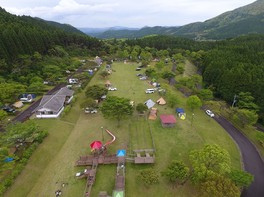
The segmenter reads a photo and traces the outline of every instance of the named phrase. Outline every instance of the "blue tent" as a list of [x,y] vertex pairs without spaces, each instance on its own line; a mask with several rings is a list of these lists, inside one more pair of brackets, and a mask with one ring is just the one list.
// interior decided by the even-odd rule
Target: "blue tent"
[[14,158],[9,157],[5,159],[4,162],[6,163],[10,162],[14,160]]
[[126,150],[118,150],[117,153],[117,157],[124,157],[126,154]]
[[185,113],[183,108],[176,108],[176,112],[179,113]]

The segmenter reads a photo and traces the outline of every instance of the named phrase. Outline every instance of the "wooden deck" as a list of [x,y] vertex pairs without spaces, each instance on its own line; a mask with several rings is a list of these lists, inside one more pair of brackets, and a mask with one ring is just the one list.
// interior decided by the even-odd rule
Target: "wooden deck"
[[[155,157],[150,155],[151,154],[147,152],[143,152],[143,151],[141,152],[136,152],[136,157],[134,159],[134,163],[137,164],[150,164],[155,163]],[[141,155],[144,154],[143,156]]]
[[[79,160],[78,161],[77,160],[75,165],[78,166],[92,166],[91,169],[87,170],[83,175],[83,177],[87,176],[87,180],[86,187],[84,193],[84,197],[89,197],[91,192],[92,187],[95,181],[97,166],[100,164],[117,164],[117,170],[115,180],[115,188],[112,192],[125,192],[125,167],[126,159],[135,163],[136,164],[151,164],[155,162],[155,159],[154,154],[155,150],[153,149],[146,149],[144,150],[134,150],[134,157],[129,158],[123,157],[118,157],[115,155],[94,155],[80,156]],[[104,197],[108,196],[106,192],[100,192],[99,196]]]
[[79,160],[78,161],[77,160],[75,165],[78,166],[82,166],[93,165],[94,162],[97,162],[97,164],[114,164],[118,163],[118,157],[117,159],[116,155],[107,155],[105,156],[101,155],[99,156],[80,156]]

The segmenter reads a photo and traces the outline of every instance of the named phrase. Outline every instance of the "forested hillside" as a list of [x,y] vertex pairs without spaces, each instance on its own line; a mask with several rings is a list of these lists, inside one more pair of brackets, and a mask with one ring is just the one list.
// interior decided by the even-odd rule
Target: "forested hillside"
[[55,27],[54,24],[50,25],[43,20],[35,19],[31,17],[27,16],[21,16],[21,17],[9,14],[5,10],[0,8],[0,59],[4,60],[8,62],[15,60],[19,55],[26,54],[33,54],[34,52],[38,52],[42,54],[47,54],[48,50],[53,46],[58,45],[65,46],[69,46],[72,44],[78,45],[91,51],[96,51],[97,48],[100,47],[100,42],[96,39],[87,36],[80,33],[69,33],[60,28]]
[[259,0],[258,1],[240,8],[222,14],[218,16],[203,22],[196,22],[178,27],[177,26],[167,27],[158,26],[154,27],[145,27],[139,30],[111,30],[96,34],[96,37],[104,39],[113,38],[138,38],[150,35],[159,35],[180,36],[193,39],[200,40],[217,40],[236,37],[242,35],[254,33],[264,33],[264,0]]
[[204,58],[202,66],[203,70],[203,78],[206,86],[211,87],[214,91],[216,96],[222,98],[230,103],[232,103],[234,96],[237,95],[238,96],[240,92],[250,92],[254,98],[256,103],[259,107],[259,114],[261,119],[263,120],[264,100],[264,93],[263,95],[264,86],[264,35],[254,35],[250,36],[245,36],[230,40],[221,42],[218,43],[217,47],[209,51]]
[[16,101],[19,95],[25,92],[31,92],[42,95],[46,87],[43,83],[45,81],[52,85],[66,81],[66,71],[71,72],[78,68],[82,65],[80,59],[72,57],[79,57],[88,56],[92,57],[100,54],[103,49],[103,43],[80,32],[74,28],[68,25],[64,25],[46,21],[28,16],[18,16],[12,15],[0,8],[0,107],[5,104],[10,104],[15,101]]

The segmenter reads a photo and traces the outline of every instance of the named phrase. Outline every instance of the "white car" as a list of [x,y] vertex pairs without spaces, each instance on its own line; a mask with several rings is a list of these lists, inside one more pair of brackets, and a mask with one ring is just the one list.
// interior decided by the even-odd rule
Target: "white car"
[[89,113],[94,114],[92,113],[97,113],[97,110],[95,109],[86,108],[85,111],[85,113]]
[[117,91],[117,88],[113,87],[109,87],[108,90],[109,91]]
[[213,118],[215,116],[213,112],[211,110],[207,110],[205,111],[207,115]]
[[148,94],[154,93],[155,91],[155,89],[146,89],[145,93]]

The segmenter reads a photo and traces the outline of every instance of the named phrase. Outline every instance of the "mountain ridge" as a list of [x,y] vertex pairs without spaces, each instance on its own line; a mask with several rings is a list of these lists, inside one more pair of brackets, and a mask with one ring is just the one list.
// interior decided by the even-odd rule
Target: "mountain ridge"
[[234,10],[223,13],[213,18],[207,20],[203,22],[196,22],[185,25],[179,27],[175,26],[169,27],[160,26],[150,27],[144,27],[138,30],[109,30],[99,33],[91,35],[101,39],[116,38],[137,38],[155,34],[162,35],[166,35],[181,36],[193,39],[200,40],[217,40],[229,38],[234,37],[241,35],[253,33],[264,33],[264,0],[258,0],[245,6],[234,9]]

